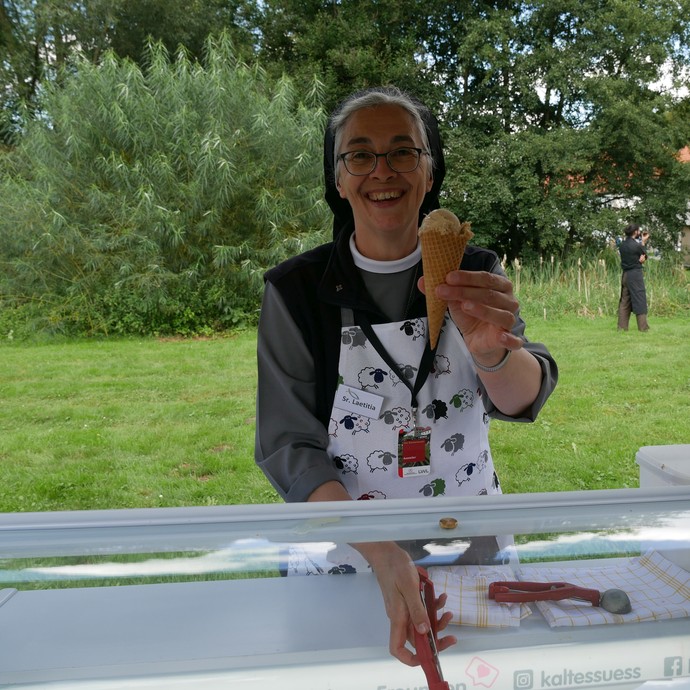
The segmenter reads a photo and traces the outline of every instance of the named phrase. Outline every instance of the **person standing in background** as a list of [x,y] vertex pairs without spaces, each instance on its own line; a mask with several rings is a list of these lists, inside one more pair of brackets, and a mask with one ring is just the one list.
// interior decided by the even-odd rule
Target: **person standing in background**
[[618,312],[618,329],[628,331],[630,314],[635,313],[639,331],[648,331],[647,312],[648,311],[643,271],[643,265],[647,258],[646,246],[649,236],[648,232],[642,233],[638,224],[632,223],[625,228],[625,238],[619,246],[622,273],[621,282],[621,291]]

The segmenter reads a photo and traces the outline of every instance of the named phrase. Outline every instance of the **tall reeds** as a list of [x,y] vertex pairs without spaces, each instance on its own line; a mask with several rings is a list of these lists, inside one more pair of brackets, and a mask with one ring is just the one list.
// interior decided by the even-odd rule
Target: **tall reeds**
[[[509,263],[504,260],[504,269],[513,282],[515,292],[520,301],[522,312],[540,316],[545,319],[573,313],[587,318],[612,317],[616,314],[620,293],[620,263],[616,252],[607,250],[597,255],[582,255],[561,259],[551,256],[547,259],[540,257],[538,263],[523,263],[517,259]],[[671,316],[683,314],[690,316],[690,272],[683,268],[678,258],[674,255],[657,259],[649,259],[644,267],[649,313],[666,316]]]

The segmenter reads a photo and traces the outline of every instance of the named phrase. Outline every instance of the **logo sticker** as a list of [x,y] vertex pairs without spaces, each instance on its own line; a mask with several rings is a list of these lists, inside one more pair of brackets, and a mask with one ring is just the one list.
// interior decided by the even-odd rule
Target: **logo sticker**
[[474,686],[483,686],[490,689],[495,682],[499,675],[499,671],[488,663],[478,657],[474,657],[468,666],[466,670],[467,675],[472,679]]

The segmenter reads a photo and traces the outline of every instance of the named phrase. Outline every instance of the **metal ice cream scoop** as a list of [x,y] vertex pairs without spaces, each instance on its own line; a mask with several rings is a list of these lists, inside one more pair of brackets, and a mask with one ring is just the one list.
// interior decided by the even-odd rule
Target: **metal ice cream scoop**
[[505,581],[497,581],[489,584],[489,598],[494,599],[499,602],[527,602],[545,600],[581,599],[589,602],[594,606],[600,607],[611,613],[618,614],[629,613],[633,610],[628,595],[620,589],[608,589],[602,593],[595,589],[590,589],[563,582],[554,582],[546,583],[517,581],[513,582]]
[[622,590],[613,588],[605,591],[601,594],[599,606],[610,613],[621,614],[626,614],[631,612],[632,608],[630,600],[627,594]]

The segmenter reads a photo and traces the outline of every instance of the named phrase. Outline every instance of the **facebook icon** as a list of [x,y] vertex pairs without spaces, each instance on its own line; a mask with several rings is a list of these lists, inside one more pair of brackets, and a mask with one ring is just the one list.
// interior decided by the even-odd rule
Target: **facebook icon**
[[683,669],[683,661],[682,657],[667,657],[664,661],[664,677],[673,677],[682,675]]

